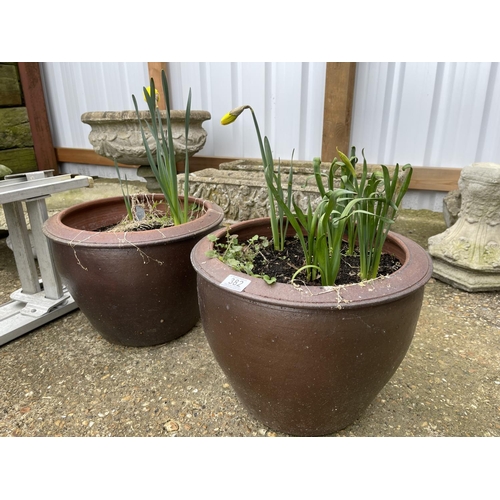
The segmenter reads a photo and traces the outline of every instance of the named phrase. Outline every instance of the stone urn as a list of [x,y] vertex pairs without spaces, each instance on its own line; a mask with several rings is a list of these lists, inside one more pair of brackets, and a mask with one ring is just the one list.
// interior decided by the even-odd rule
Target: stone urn
[[[126,165],[139,165],[138,174],[146,180],[147,189],[151,192],[159,192],[160,190],[149,164],[144,145],[136,111],[97,111],[84,113],[81,117],[81,121],[91,126],[89,140],[97,154]],[[202,126],[203,122],[211,118],[210,112],[201,110],[192,110],[190,114],[190,122],[187,149],[190,157],[203,148],[206,141],[207,133]],[[176,160],[180,161],[184,159],[186,143],[185,134],[185,110],[170,110],[171,126]],[[146,125],[147,121],[151,124],[150,111],[140,111],[139,115],[142,120],[149,146],[154,154],[156,153],[156,144]],[[166,135],[166,111],[162,111],[164,130]]]
[[475,163],[462,169],[459,184],[461,203],[457,221],[443,233],[431,237],[428,241],[428,250],[433,259],[434,277],[451,285],[469,292],[493,291],[500,290],[500,165],[492,163]]

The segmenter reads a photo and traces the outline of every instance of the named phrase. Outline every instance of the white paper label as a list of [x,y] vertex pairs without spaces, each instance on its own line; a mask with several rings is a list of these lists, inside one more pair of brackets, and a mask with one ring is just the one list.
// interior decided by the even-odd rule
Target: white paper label
[[251,283],[251,280],[232,275],[228,275],[221,284],[221,286],[239,292],[243,291],[246,286]]

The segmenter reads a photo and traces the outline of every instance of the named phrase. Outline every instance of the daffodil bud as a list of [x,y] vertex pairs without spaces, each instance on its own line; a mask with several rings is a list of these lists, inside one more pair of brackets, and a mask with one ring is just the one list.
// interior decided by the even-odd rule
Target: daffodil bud
[[238,116],[246,109],[250,109],[250,106],[246,105],[235,108],[228,113],[227,113],[222,117],[221,122],[222,125],[226,125],[231,123],[235,121]]
[[[146,92],[148,96],[151,95],[151,89],[148,85],[144,94],[144,101],[147,101],[146,96]],[[160,99],[160,95],[158,89],[155,88],[155,101],[158,103]]]

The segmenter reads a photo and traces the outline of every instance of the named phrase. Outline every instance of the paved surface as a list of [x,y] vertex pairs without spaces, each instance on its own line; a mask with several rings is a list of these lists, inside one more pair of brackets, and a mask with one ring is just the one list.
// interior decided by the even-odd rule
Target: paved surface
[[[112,345],[100,337],[78,310],[0,347],[0,436],[283,436],[264,426],[247,413],[238,400],[212,355],[200,324],[184,337],[163,346],[151,348],[129,348]],[[424,303],[414,340],[405,359],[391,380],[360,419],[336,435],[347,436],[500,436],[500,293],[468,293],[432,279],[426,287]],[[441,215],[426,211],[403,211],[394,229],[416,240],[425,247],[428,237],[445,229]],[[11,292],[20,287],[12,253],[2,237],[0,241],[0,304],[6,302]],[[116,185],[103,183],[84,195],[96,197],[119,192]],[[55,209],[74,200],[67,195],[63,201],[51,200],[49,207]]]

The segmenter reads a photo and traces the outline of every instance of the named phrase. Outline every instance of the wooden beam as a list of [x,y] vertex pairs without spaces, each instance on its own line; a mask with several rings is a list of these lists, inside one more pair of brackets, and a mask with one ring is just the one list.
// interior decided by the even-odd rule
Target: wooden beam
[[[412,178],[409,189],[448,192],[458,188],[458,182],[461,172],[461,168],[433,167],[418,167],[414,167]],[[92,150],[88,149],[70,148],[56,148],[55,151],[58,162],[78,163],[114,167],[113,162],[97,154]],[[194,156],[190,160],[190,171],[194,172],[208,168],[219,168],[219,164],[242,159],[240,158],[214,157]],[[178,163],[178,171],[183,172],[183,161]],[[137,166],[119,164],[126,168],[137,168]]]
[[437,191],[449,192],[458,189],[458,182],[460,177],[461,169],[459,168],[431,167],[414,167],[412,177],[410,184],[410,189],[418,190]]
[[166,102],[165,97],[163,91],[161,75],[162,69],[167,74],[167,62],[148,62],[148,69],[149,77],[154,79],[155,86],[158,90],[160,94],[160,100],[158,106],[160,109],[165,110],[166,108]]
[[[114,163],[110,160],[104,157],[99,155],[90,149],[78,148],[55,148],[56,159],[61,163],[65,162],[70,163],[94,165],[114,167]],[[220,163],[235,161],[238,158],[226,158],[204,157],[199,157],[195,156],[190,159],[190,172],[202,170],[208,168],[219,168]],[[184,160],[177,163],[177,172],[184,172]],[[129,165],[119,163],[120,167],[136,169],[140,166],[137,165]]]
[[355,79],[356,63],[352,62],[345,63],[335,62],[328,62],[326,66],[326,77],[324,107],[324,115],[322,141],[322,161],[327,162],[331,162],[335,156],[338,156],[336,152],[336,147],[349,156],[351,121]]
[[[55,148],[55,154],[58,162],[62,162],[84,164],[114,167],[114,162],[96,153],[92,149],[78,148]],[[138,166],[128,165],[119,163],[118,166],[126,168],[138,168]]]
[[54,149],[43,89],[39,63],[37,62],[19,62],[18,67],[25,103],[27,110],[33,141],[34,150],[37,163],[38,170],[54,170],[55,175],[59,174],[59,168]]

